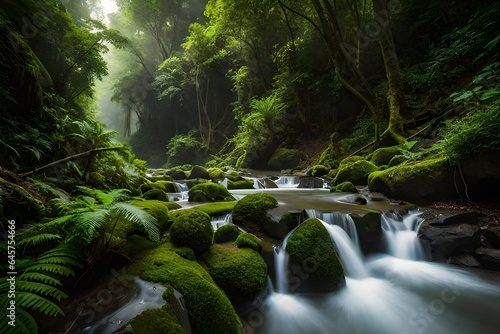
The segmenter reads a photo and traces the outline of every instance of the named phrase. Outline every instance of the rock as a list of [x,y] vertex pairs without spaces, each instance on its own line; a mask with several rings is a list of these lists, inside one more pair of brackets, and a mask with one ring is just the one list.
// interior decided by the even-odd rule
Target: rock
[[436,226],[439,225],[468,224],[475,225],[479,224],[478,223],[478,217],[484,216],[485,215],[477,212],[467,212],[465,213],[457,214],[453,215],[449,215],[438,218],[437,220],[430,223],[430,225]]
[[386,165],[388,165],[392,159],[392,158],[400,153],[401,146],[392,146],[390,147],[383,147],[378,149],[374,151],[371,157],[370,161],[377,166]]
[[377,166],[370,162],[365,160],[359,160],[349,164],[345,163],[340,166],[337,174],[335,178],[335,183],[338,184],[348,181],[352,182],[355,185],[368,185],[368,175],[378,169]]
[[233,201],[234,199],[223,185],[210,182],[205,183],[201,183],[194,186],[189,190],[188,195],[189,195],[188,202],[205,202],[228,201]]
[[381,213],[368,213],[362,216],[351,214],[351,216],[355,223],[361,248],[365,254],[377,254],[383,252],[385,249],[384,239],[381,227]]
[[491,270],[500,271],[500,249],[482,248],[478,248],[475,252],[477,260],[483,265],[484,269]]
[[201,211],[193,209],[188,209],[186,210],[180,210],[169,213],[169,215],[173,222],[170,228],[170,239],[173,244],[182,247],[189,247],[199,256],[209,249],[213,242],[214,232],[211,222],[211,217],[207,214]]
[[500,226],[487,226],[483,233],[486,245],[492,248],[500,248]]
[[234,207],[232,213],[232,218],[234,223],[244,225],[247,229],[251,228],[255,228],[259,229],[271,222],[272,220],[267,211],[278,207],[278,202],[272,195],[265,193],[258,193],[247,195],[238,201]]
[[461,266],[477,268],[481,268],[482,266],[472,255],[468,254],[462,254],[464,255],[453,256],[449,257],[447,261],[448,264],[452,264]]
[[443,261],[453,255],[460,255],[467,251],[471,251],[481,246],[481,231],[478,225],[463,224],[443,225],[432,225],[432,223],[424,222],[419,230],[418,235],[423,244],[427,247],[432,259],[438,261]]
[[300,177],[298,188],[323,188],[324,180],[318,177],[303,176],[305,177]]
[[269,178],[262,178],[258,180],[263,184],[266,189],[271,188],[278,188],[277,184],[272,180]]
[[197,179],[197,178],[204,179],[210,179],[210,175],[208,171],[203,167],[198,165],[195,165],[191,170],[190,174],[190,178]]

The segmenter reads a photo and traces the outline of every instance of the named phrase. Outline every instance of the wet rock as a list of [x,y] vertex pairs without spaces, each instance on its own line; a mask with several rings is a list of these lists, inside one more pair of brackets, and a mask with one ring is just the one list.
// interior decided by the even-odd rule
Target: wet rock
[[322,178],[317,177],[313,177],[303,176],[305,177],[301,177],[299,183],[298,188],[323,188],[323,186],[324,182]]
[[481,268],[482,266],[472,255],[468,254],[461,254],[463,255],[453,256],[449,257],[447,261],[448,264],[452,264],[461,266],[477,268]]
[[477,212],[467,212],[463,213],[454,215],[450,215],[442,216],[429,224],[435,226],[442,225],[466,224],[477,225],[478,223],[478,218],[485,215]]
[[370,254],[374,254],[381,253],[384,249],[384,242],[383,235],[381,227],[381,213],[367,213],[366,215],[360,216],[353,214],[351,216],[355,223],[361,248],[366,255]]
[[483,233],[484,238],[485,242],[489,247],[494,248],[499,248],[500,250],[500,226],[487,226]]
[[443,261],[453,255],[459,255],[463,254],[467,251],[471,251],[481,246],[481,232],[480,227],[476,225],[464,224],[442,225],[432,225],[432,223],[424,222],[419,231],[418,235],[423,244],[427,249],[432,259],[438,261]]
[[499,271],[500,271],[500,249],[484,248],[478,248],[475,252],[476,257],[481,264],[482,264],[484,269]]

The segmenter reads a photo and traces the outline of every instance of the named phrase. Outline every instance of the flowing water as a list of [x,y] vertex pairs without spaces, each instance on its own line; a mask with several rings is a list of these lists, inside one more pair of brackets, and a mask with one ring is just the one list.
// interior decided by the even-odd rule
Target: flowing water
[[[346,272],[346,286],[338,292],[320,296],[298,295],[289,294],[284,287],[286,281],[278,282],[276,291],[272,291],[258,310],[242,318],[248,333],[272,334],[277,333],[297,334],[308,333],[411,334],[427,333],[434,334],[456,333],[461,334],[490,334],[499,333],[500,319],[500,278],[493,273],[487,278],[472,272],[447,265],[422,261],[422,255],[416,237],[416,232],[421,221],[418,212],[413,211],[405,215],[390,212],[383,215],[381,222],[388,252],[365,260],[341,224],[324,223],[335,245]],[[287,252],[285,242],[276,259],[276,277],[282,280],[287,274],[286,256],[278,256]]]

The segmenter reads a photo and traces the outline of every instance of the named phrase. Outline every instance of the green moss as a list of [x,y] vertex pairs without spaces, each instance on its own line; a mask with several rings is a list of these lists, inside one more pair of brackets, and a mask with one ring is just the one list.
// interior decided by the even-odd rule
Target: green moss
[[371,191],[380,192],[390,197],[421,203],[426,202],[431,202],[435,200],[439,200],[441,196],[450,196],[455,193],[452,176],[452,170],[446,158],[438,158],[416,162],[407,162],[387,169],[383,171],[378,171],[370,174],[368,181],[368,186]]
[[224,178],[224,172],[219,168],[212,167],[212,168],[207,169],[207,171],[209,174],[209,178],[214,182],[222,181]]
[[259,193],[257,194],[253,194],[247,195],[243,198],[238,201],[233,210],[233,220],[235,223],[239,223],[243,224],[248,223],[254,223],[261,226],[270,220],[267,214],[267,210],[275,208],[279,205],[277,201],[272,195],[264,193]]
[[170,304],[167,304],[160,308],[147,310],[132,319],[130,323],[133,329],[135,334],[149,334],[154,333],[177,334],[183,334],[184,330]]
[[233,224],[225,224],[220,227],[215,231],[214,236],[214,242],[219,243],[236,240],[241,232],[237,226]]
[[400,154],[400,152],[401,146],[397,145],[398,146],[384,147],[380,148],[374,151],[371,157],[370,162],[371,162],[377,166],[385,165],[389,164],[389,163],[393,157]]
[[352,182],[355,185],[366,185],[369,174],[377,170],[377,166],[370,162],[365,160],[359,160],[349,164],[345,163],[340,165],[337,175],[335,179],[335,183],[338,184],[348,181]]
[[305,155],[297,149],[279,148],[271,157],[268,162],[269,167],[274,168],[278,170],[283,169],[291,169],[295,168],[299,165],[301,161],[306,159]]
[[226,188],[222,185],[210,182],[199,184],[192,187],[189,191],[189,202],[205,202],[228,201],[234,201],[235,199],[231,196]]
[[183,207],[179,204],[175,202],[163,202],[164,205],[170,210],[176,210],[181,208]]
[[199,210],[206,213],[210,216],[218,216],[229,213],[232,211],[237,201],[230,201],[228,202],[220,202],[208,203],[200,205],[195,207],[196,210]]
[[286,250],[289,255],[289,267],[302,272],[296,273],[294,279],[290,278],[290,282],[299,282],[290,286],[290,289],[297,292],[305,292],[324,293],[337,290],[345,285],[344,269],[336,252],[327,230],[318,219],[313,218],[307,220],[296,229],[290,236],[287,243]]
[[343,192],[354,193],[358,193],[358,191],[357,189],[352,182],[348,181],[345,181],[336,186],[337,187],[333,187],[329,190],[332,192]]
[[388,167],[392,167],[400,164],[408,160],[407,158],[406,158],[402,155],[396,155],[389,161],[388,166]]
[[330,170],[331,169],[326,166],[322,165],[314,165],[307,173],[308,175],[316,177],[321,177],[327,175]]
[[233,170],[229,170],[224,174],[227,179],[228,177],[228,180],[235,181],[245,180],[244,179],[241,175],[239,175],[237,171]]
[[239,248],[250,248],[258,252],[261,248],[260,244],[260,240],[258,237],[251,233],[240,233],[235,241],[235,245]]
[[198,210],[190,209],[188,210],[181,210],[175,211],[169,215],[173,222],[170,228],[170,238],[173,244],[190,248],[194,251],[196,255],[200,255],[208,249],[212,243],[214,232],[211,223],[211,219],[209,215]]
[[206,179],[210,179],[210,175],[208,171],[203,167],[198,165],[196,165],[192,167],[190,174],[190,178],[197,178]]
[[254,189],[254,181],[250,179],[245,179],[237,181],[233,181],[228,179],[228,189]]
[[267,265],[259,254],[252,249],[246,248],[223,247],[219,245],[213,245],[209,251],[205,262],[211,276],[217,285],[222,288],[234,305],[238,306],[245,302],[251,301],[260,293],[265,290],[267,277]]
[[162,230],[165,228],[168,223],[169,219],[168,213],[169,209],[166,202],[155,200],[133,200],[128,202],[133,205],[141,208],[152,216],[157,219],[158,224]]
[[157,188],[153,188],[153,189],[147,191],[141,196],[145,199],[150,200],[155,200],[168,202],[169,200],[168,196],[165,191],[162,190]]
[[135,234],[132,234],[127,236],[126,242],[120,244],[118,249],[120,253],[122,253],[128,256],[132,256],[153,248],[157,247],[157,244],[144,236]]
[[167,242],[154,249],[147,251],[141,260],[136,261],[129,266],[129,274],[138,275],[145,280],[173,287],[181,293],[185,300],[193,333],[244,333],[243,327],[236,313],[229,300],[223,292],[214,282],[210,275],[199,263],[185,259],[177,254],[172,244]]
[[161,181],[149,182],[145,183],[140,186],[140,189],[143,194],[153,189],[159,189],[167,193],[175,193],[180,191],[179,187],[178,186],[175,182],[169,181],[159,180]]

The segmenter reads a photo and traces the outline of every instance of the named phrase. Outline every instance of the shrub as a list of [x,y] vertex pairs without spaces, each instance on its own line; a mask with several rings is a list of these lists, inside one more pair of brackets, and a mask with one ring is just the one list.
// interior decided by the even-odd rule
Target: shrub
[[210,182],[199,184],[192,187],[189,191],[189,196],[188,200],[191,202],[204,202],[227,201],[233,201],[234,199],[229,193],[227,189],[222,185]]
[[180,134],[175,136],[171,138],[167,146],[167,150],[168,164],[172,166],[189,163],[192,164],[204,164],[208,158],[206,154],[201,141],[197,138],[196,131],[191,131],[186,135]]
[[254,250],[259,251],[261,248],[260,244],[260,240],[258,237],[251,233],[241,233],[237,238],[235,241],[235,245],[239,248],[250,248]]
[[214,237],[214,241],[217,243],[221,243],[229,241],[233,241],[237,239],[241,232],[236,225],[232,224],[225,224],[218,228],[215,232]]
[[208,249],[212,243],[214,233],[210,216],[203,212],[190,209],[192,210],[179,210],[170,214],[173,223],[170,228],[170,238],[173,243],[179,246],[183,246],[191,248],[195,253],[196,255],[200,255]]

